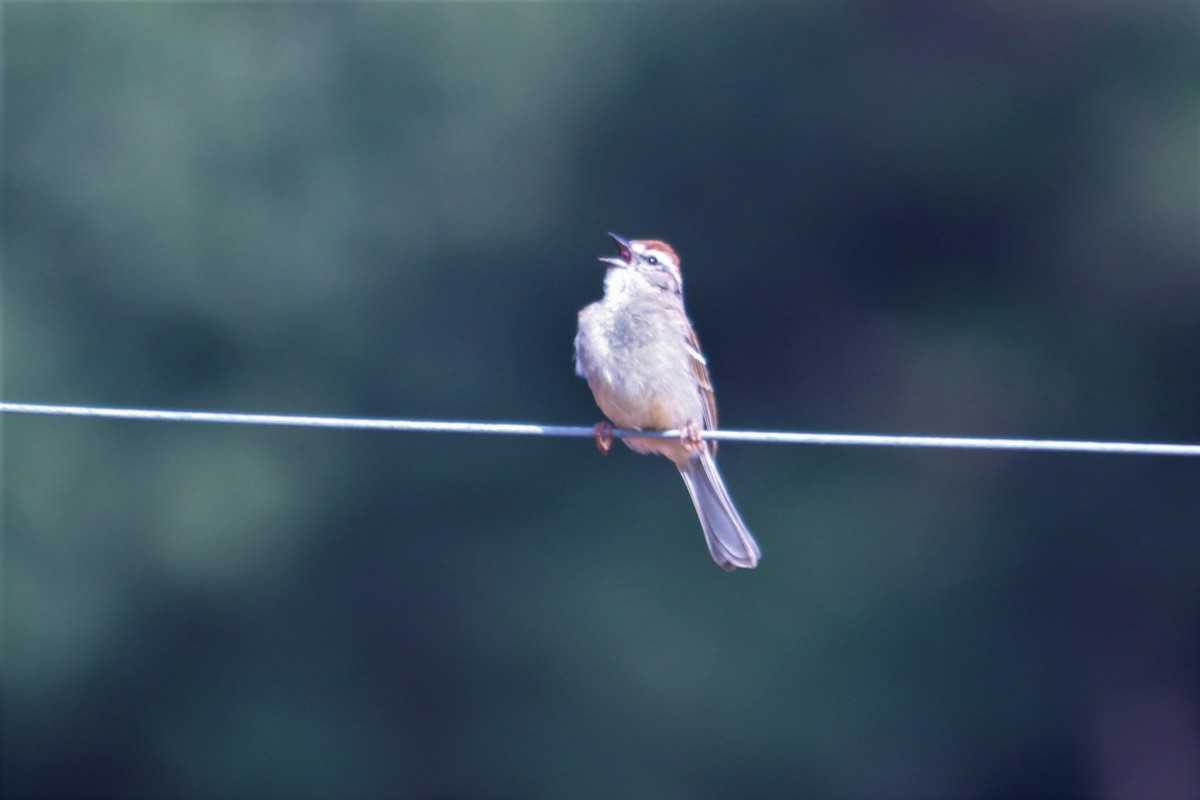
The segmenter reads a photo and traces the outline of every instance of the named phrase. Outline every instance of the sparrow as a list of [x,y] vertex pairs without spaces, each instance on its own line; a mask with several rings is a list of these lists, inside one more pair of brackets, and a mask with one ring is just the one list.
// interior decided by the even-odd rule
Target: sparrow
[[675,463],[688,489],[714,561],[725,570],[756,567],[762,552],[736,509],[715,464],[716,442],[703,439],[699,432],[717,429],[715,398],[705,358],[684,307],[680,259],[671,246],[661,240],[628,240],[610,232],[619,256],[598,259],[607,265],[603,297],[579,311],[575,348],[576,373],[587,381],[599,408],[611,421],[596,424],[597,446],[606,454],[611,446],[613,424],[621,428],[648,431],[680,430],[680,438],[625,438],[625,444],[636,452],[663,455]]

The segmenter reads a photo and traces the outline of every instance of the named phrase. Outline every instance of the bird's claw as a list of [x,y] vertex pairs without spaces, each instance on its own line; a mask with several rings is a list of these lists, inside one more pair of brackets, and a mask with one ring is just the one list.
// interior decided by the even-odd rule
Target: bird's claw
[[614,429],[613,423],[607,421],[603,421],[595,424],[593,428],[596,444],[599,451],[602,455],[608,455],[612,445],[613,437],[612,432]]
[[680,432],[680,438],[684,448],[688,452],[699,449],[703,446],[703,440],[698,426],[692,422],[682,428]]

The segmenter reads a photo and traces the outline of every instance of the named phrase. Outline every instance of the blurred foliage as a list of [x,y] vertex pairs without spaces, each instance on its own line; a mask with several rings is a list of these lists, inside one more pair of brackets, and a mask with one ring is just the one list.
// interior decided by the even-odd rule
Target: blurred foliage
[[[683,255],[690,310],[707,347],[726,427],[1176,441],[1200,441],[1200,47],[1200,12],[1193,2],[659,4],[7,4],[4,8],[4,396],[8,401],[583,424],[599,417],[570,360],[576,310],[599,295],[607,231],[669,240]],[[3,792],[6,797],[1197,797],[1200,780],[1200,470],[1186,459],[725,445],[722,468],[766,555],[760,570],[725,576],[711,564],[684,490],[668,463],[619,451],[602,460],[587,441],[287,430],[8,417],[3,422],[4,553]]]

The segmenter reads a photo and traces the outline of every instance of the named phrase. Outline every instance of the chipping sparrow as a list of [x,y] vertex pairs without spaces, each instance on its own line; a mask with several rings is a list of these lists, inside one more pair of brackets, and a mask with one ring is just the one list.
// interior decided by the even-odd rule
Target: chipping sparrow
[[[636,452],[661,454],[675,462],[691,495],[713,558],[722,569],[755,568],[761,555],[759,547],[741,519],[723,483],[715,462],[716,443],[700,439],[699,430],[716,430],[716,407],[705,359],[684,308],[679,257],[667,243],[655,240],[628,241],[610,232],[620,256],[599,258],[609,265],[603,298],[580,311],[575,346],[576,372],[587,381],[600,409],[619,427],[642,430],[682,430],[681,439],[627,438],[624,442]],[[606,453],[611,445],[611,423],[597,424],[597,445]]]

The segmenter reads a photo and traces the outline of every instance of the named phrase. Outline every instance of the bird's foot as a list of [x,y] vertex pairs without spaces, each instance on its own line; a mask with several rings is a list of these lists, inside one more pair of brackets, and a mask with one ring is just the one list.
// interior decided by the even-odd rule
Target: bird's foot
[[682,428],[680,432],[680,438],[686,452],[689,452],[702,448],[703,442],[699,428],[695,423],[690,423]]
[[608,455],[612,445],[613,437],[612,432],[614,428],[613,423],[606,421],[596,423],[593,427],[594,435],[597,447],[602,455]]

